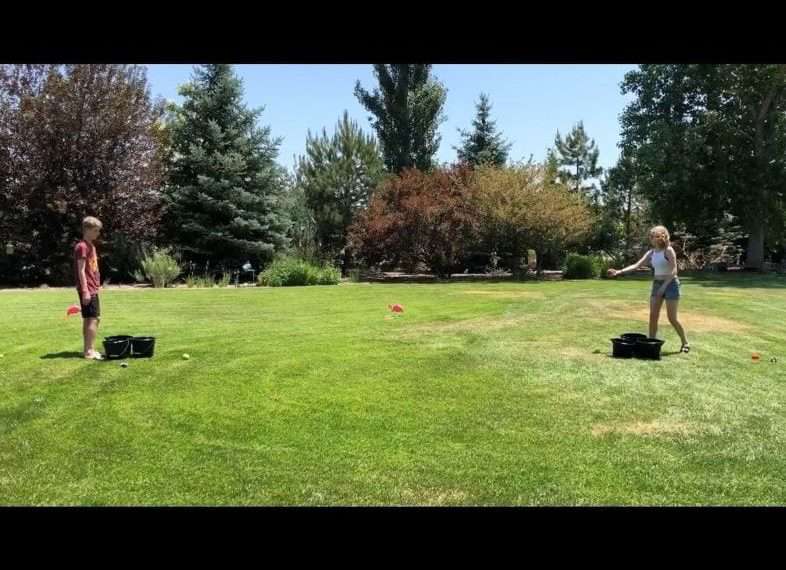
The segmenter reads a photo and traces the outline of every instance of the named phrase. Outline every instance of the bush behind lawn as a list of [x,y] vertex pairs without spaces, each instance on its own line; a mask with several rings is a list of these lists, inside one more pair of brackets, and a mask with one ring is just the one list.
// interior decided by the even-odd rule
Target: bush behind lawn
[[285,257],[274,260],[259,276],[259,285],[275,287],[288,286],[329,285],[335,285],[340,282],[341,274],[339,269],[330,265],[318,266],[305,260],[291,257]]
[[596,268],[595,264],[590,256],[575,254],[569,254],[566,259],[565,271],[564,276],[567,279],[590,279],[596,276]]

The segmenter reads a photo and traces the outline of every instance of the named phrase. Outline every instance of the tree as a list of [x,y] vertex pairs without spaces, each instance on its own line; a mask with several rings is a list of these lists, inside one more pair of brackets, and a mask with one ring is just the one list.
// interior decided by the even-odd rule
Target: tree
[[487,95],[481,93],[479,102],[476,106],[476,117],[472,122],[473,132],[458,129],[463,141],[461,146],[456,148],[459,161],[468,164],[473,167],[483,164],[489,164],[502,167],[507,161],[509,151],[512,145],[504,140],[501,133],[497,132],[495,121],[489,120],[491,106]]
[[733,212],[740,217],[750,234],[746,256],[746,267],[760,268],[764,260],[766,238],[772,236],[783,235],[783,206],[786,193],[786,64],[772,65],[735,65],[726,70],[730,75],[731,104],[726,109],[725,116],[734,129],[732,133],[740,148],[751,152],[741,152],[736,166],[741,167],[745,174],[737,178],[738,187],[731,197]]
[[[24,280],[69,283],[73,280],[71,246],[81,234],[81,218],[94,214],[104,222],[104,235],[111,238],[121,235],[136,241],[153,240],[158,230],[163,173],[160,128],[164,105],[151,101],[144,67],[124,65],[5,65],[0,68],[0,171],[2,213],[13,212],[13,217],[0,214],[1,240],[13,242],[19,275]],[[101,250],[110,275],[118,256],[111,241]]]
[[782,198],[786,184],[786,65],[732,65],[680,64],[676,65],[644,65],[626,75],[621,89],[635,97],[622,114],[623,148],[636,158],[638,184],[653,206],[654,213],[668,224],[679,225],[708,245],[720,220],[729,215],[740,218],[749,233],[746,266],[754,268],[761,267],[764,253],[764,241],[773,226],[779,227],[782,220]]
[[547,252],[557,252],[581,242],[590,231],[593,221],[591,213],[584,196],[571,191],[564,184],[551,181],[546,166],[528,164],[503,169],[484,167],[477,170],[472,180],[473,201],[478,212],[480,229],[484,232],[492,231],[497,235],[513,240],[515,251],[520,253],[529,248],[535,249],[539,273],[543,268],[542,259]]
[[589,180],[599,177],[602,173],[602,169],[597,166],[599,151],[596,147],[594,139],[589,139],[584,129],[583,122],[580,121],[563,140],[559,132],[556,133],[555,142],[556,156],[561,169],[561,174],[572,189],[577,192],[583,192],[594,195],[597,190],[595,184],[584,184]]
[[560,179],[560,173],[559,171],[560,165],[556,150],[553,148],[548,148],[546,152],[546,158],[544,162],[544,166],[546,171],[546,175],[549,180],[554,183],[558,182]]
[[184,104],[172,108],[171,134],[173,149],[167,198],[166,222],[168,235],[174,245],[178,245],[188,260],[199,264],[207,262],[232,267],[249,260],[261,264],[271,259],[274,253],[287,245],[286,233],[289,223],[283,214],[284,171],[275,162],[280,140],[271,138],[270,127],[257,128],[257,120],[263,109],[250,110],[244,105],[242,84],[229,65],[213,64],[195,67],[191,82],[181,87],[180,93],[185,99]]
[[[308,207],[315,223],[315,237],[317,249],[324,257],[334,258],[345,248],[348,228],[352,223],[357,212],[367,207],[372,193],[384,172],[384,167],[377,143],[372,136],[364,134],[356,122],[350,120],[346,111],[330,137],[324,128],[320,137],[315,137],[308,133],[306,145],[306,155],[298,159],[296,174],[296,183],[302,190]],[[347,255],[341,255],[345,270],[348,260]]]
[[359,101],[371,114],[370,120],[380,143],[385,165],[389,172],[397,174],[407,168],[416,168],[422,171],[429,171],[434,165],[434,158],[441,140],[437,130],[440,123],[444,120],[442,112],[446,97],[446,90],[439,82],[430,76],[431,64],[374,64],[374,72],[380,86],[369,93],[357,81],[354,93]]
[[633,244],[642,241],[646,242],[647,204],[637,184],[635,159],[624,152],[620,156],[616,165],[608,170],[604,179],[601,184],[602,212],[603,221],[600,225],[612,232],[614,236],[619,235],[623,240],[622,248],[625,261],[631,261],[634,255],[633,250]]
[[470,171],[465,167],[454,167],[446,169],[439,168],[427,173],[413,169],[405,170],[401,175],[385,180],[375,192],[368,209],[358,217],[350,230],[350,242],[360,259],[370,265],[389,264],[393,266],[402,265],[412,272],[419,263],[426,264],[436,275],[447,276],[456,269],[477,229],[477,222],[468,187]]
[[289,246],[297,257],[313,262],[318,262],[320,257],[316,237],[316,222],[312,211],[308,205],[303,187],[295,182],[295,176],[287,176],[286,189],[282,203],[284,213],[290,224],[287,234]]

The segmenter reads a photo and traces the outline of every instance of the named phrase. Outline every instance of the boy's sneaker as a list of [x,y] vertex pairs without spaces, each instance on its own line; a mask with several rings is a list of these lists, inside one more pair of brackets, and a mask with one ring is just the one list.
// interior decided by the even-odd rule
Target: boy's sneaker
[[104,358],[100,353],[96,351],[93,351],[84,357],[87,359],[92,360],[103,360]]

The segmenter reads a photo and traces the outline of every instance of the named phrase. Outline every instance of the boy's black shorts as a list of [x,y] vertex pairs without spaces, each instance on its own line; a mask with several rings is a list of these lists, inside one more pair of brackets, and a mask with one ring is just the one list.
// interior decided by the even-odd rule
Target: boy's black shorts
[[83,319],[92,318],[100,318],[100,303],[98,294],[97,293],[91,296],[90,303],[86,305],[82,304],[82,300],[80,299],[81,312]]

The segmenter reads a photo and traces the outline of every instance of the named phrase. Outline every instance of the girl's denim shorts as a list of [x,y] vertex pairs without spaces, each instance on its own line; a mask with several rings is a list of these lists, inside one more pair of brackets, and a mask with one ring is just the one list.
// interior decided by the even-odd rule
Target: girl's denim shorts
[[[669,283],[663,297],[667,300],[678,300],[680,297],[680,283],[678,278],[675,278]],[[664,282],[663,280],[653,280],[651,296],[655,297],[657,292],[662,286]]]

